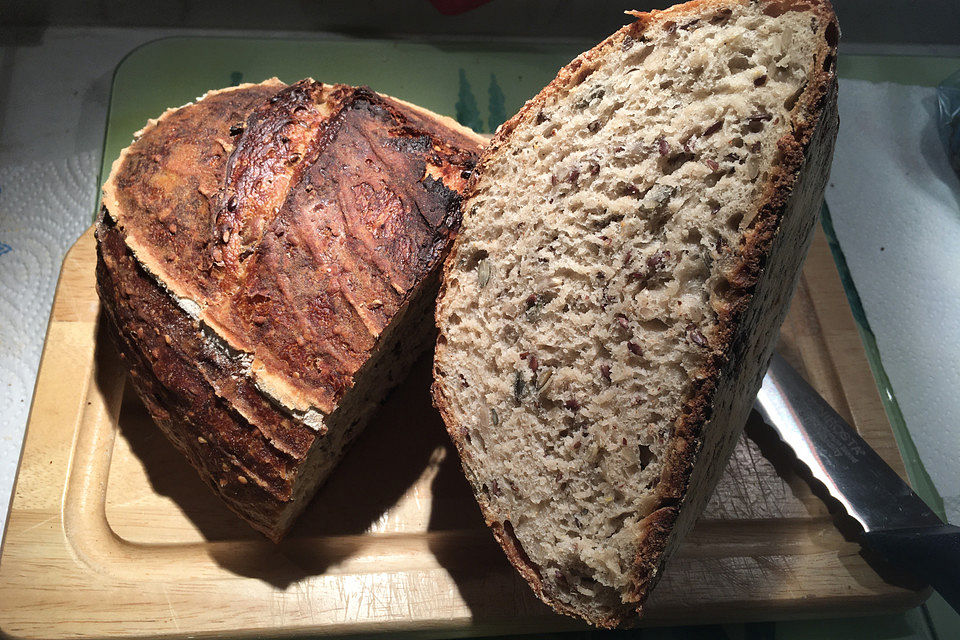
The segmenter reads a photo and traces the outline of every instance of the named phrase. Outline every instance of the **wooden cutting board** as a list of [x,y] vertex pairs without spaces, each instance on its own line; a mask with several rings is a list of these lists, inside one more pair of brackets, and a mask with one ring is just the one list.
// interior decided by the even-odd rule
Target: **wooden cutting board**
[[[473,635],[577,628],[579,623],[551,613],[516,576],[484,525],[427,393],[429,364],[425,359],[388,401],[285,541],[276,546],[256,534],[217,501],[154,426],[134,394],[125,392],[124,373],[102,333],[94,284],[95,247],[92,231],[85,233],[66,256],[56,294],[0,562],[0,630],[15,637],[124,637],[167,634],[226,636],[303,633],[322,634],[416,631],[421,635]],[[916,605],[928,594],[885,583],[836,527],[824,505],[790,469],[789,461],[771,443],[771,431],[752,420],[706,512],[667,568],[643,624],[682,624],[884,612]],[[903,477],[904,468],[872,378],[825,239],[819,230],[781,338],[780,349]]]

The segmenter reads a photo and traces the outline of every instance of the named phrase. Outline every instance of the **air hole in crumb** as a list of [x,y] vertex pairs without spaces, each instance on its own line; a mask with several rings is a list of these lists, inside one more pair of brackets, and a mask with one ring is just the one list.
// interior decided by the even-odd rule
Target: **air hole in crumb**
[[601,129],[606,122],[598,119],[591,122],[587,124],[586,129],[591,133],[595,133]]
[[727,223],[729,228],[734,231],[738,231],[741,223],[743,219],[743,212],[736,212],[728,219]]
[[597,580],[586,575],[581,575],[578,582],[575,586],[580,593],[591,596],[597,596],[599,591],[601,590],[600,585]]
[[787,82],[790,78],[790,73],[788,69],[779,66],[775,66],[772,72],[771,77],[774,81],[781,82]]
[[662,172],[666,175],[670,175],[686,163],[693,159],[694,155],[686,153],[679,153],[666,158],[662,165]]
[[707,137],[714,134],[722,128],[724,121],[722,119],[717,121],[708,127],[703,132],[702,137]]
[[641,469],[646,468],[647,465],[654,460],[655,457],[650,447],[643,444],[638,444],[638,455],[640,463]]
[[538,565],[531,560],[521,544],[515,533],[513,525],[510,520],[504,520],[503,525],[503,530],[505,535],[511,542],[521,560],[537,574],[538,578],[540,577],[540,570]]
[[662,332],[666,331],[671,327],[660,319],[653,319],[646,321],[639,322],[639,326],[642,330],[650,332]]
[[[615,533],[621,530],[626,522],[630,515],[629,513],[622,513],[610,519],[610,525],[613,529],[614,534]],[[622,496],[620,500],[613,499],[618,504],[622,504]],[[621,572],[624,568],[621,565]]]
[[619,197],[623,197],[628,196],[640,198],[641,196],[639,189],[635,185],[620,181],[616,187],[616,192]]
[[[627,513],[622,513],[610,519],[610,526],[614,533],[618,532],[622,529],[629,514]],[[613,502],[618,504],[622,504],[622,494],[620,499],[614,498]]]
[[480,261],[485,259],[488,257],[488,253],[485,249],[476,251],[465,261],[464,266],[465,270],[471,270],[476,269]]
[[[767,4],[763,9],[764,14],[770,17],[779,17],[788,11],[792,10],[795,8],[790,6],[791,2],[778,1]],[[798,5],[795,10],[801,10]]]
[[728,67],[731,73],[738,73],[751,67],[749,60],[745,56],[738,55],[731,59],[728,63]]
[[730,291],[731,285],[729,281],[725,278],[720,278],[714,286],[713,290],[715,295],[721,299],[725,299]]
[[690,228],[692,229],[688,229],[685,237],[685,241],[692,244],[699,243],[702,237],[702,236],[699,230],[695,228]]
[[541,395],[538,401],[542,410],[548,413],[559,407],[560,403],[549,397]]
[[710,23],[714,25],[725,24],[732,14],[732,9],[725,9],[720,11],[716,14],[710,19]]
[[772,159],[771,163],[773,166],[777,166],[781,165],[784,161],[784,153],[782,149],[778,149],[773,158]]
[[828,26],[825,32],[825,37],[829,46],[833,47],[837,46],[839,38],[839,31],[835,22],[831,22]]
[[648,214],[647,224],[649,233],[656,235],[663,231],[664,228],[671,217],[670,211],[662,208],[657,211]]
[[799,88],[784,101],[784,108],[788,111],[792,111],[796,105],[805,88],[805,83]]

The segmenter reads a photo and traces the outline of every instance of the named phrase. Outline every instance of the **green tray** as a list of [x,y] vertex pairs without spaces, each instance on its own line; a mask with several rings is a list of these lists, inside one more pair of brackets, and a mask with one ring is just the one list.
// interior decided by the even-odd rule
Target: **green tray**
[[[376,90],[451,116],[479,132],[491,132],[556,75],[558,69],[594,43],[583,41],[484,40],[470,39],[410,41],[358,40],[329,35],[311,39],[204,37],[173,37],[147,43],[126,55],[115,71],[109,107],[100,180],[102,185],[113,161],[147,120],[169,107],[189,103],[207,91],[244,82],[257,82],[275,76],[289,83],[308,76],[323,82],[367,85]],[[696,638],[864,638],[906,639],[925,638],[948,637],[960,637],[960,619],[935,595],[927,605],[903,614],[846,620],[787,622],[697,628]],[[834,232],[829,212],[824,205],[822,221],[891,425],[915,490],[943,516],[943,504],[921,462],[881,362],[879,351]],[[841,55],[837,63],[841,78],[933,86],[958,68],[958,59],[945,57]],[[690,629],[617,633],[624,637],[667,638],[689,637]],[[555,637],[578,637],[584,634],[562,634]]]

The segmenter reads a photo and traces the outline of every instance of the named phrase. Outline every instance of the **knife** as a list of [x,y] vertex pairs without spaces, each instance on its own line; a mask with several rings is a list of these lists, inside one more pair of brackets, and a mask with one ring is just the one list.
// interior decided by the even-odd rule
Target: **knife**
[[880,555],[890,564],[932,586],[956,610],[960,613],[960,527],[945,524],[846,422],[780,355],[775,353],[758,394],[755,408],[808,469],[810,473],[863,529],[862,546]]

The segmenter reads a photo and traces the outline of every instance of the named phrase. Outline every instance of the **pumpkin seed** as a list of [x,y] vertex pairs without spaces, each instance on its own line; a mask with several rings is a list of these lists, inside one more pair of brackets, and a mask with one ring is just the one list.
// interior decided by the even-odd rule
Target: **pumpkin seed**
[[489,281],[491,276],[491,266],[487,260],[481,260],[478,265],[477,269],[478,281],[481,288],[485,287]]

